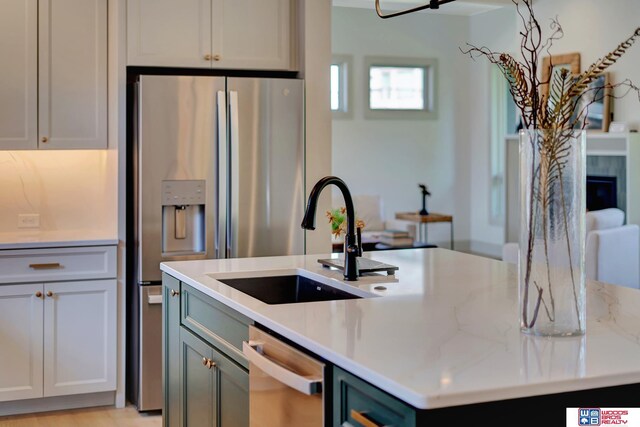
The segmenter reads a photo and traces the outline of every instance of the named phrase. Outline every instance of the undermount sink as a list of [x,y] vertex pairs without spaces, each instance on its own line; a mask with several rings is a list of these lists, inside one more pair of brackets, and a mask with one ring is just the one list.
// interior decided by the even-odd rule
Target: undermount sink
[[301,275],[284,275],[282,276],[272,276],[241,278],[221,279],[217,280],[267,304],[283,304],[338,300],[351,299],[356,299],[361,297],[311,279]]

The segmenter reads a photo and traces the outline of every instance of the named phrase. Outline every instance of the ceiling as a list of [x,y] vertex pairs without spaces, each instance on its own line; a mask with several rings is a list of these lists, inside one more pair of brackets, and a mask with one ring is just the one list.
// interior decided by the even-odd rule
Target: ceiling
[[[420,13],[434,13],[456,15],[469,16],[485,12],[506,6],[513,5],[512,0],[458,0],[442,5],[438,11],[428,10]],[[428,0],[381,0],[380,3],[383,10],[388,11],[399,10],[414,7],[428,3]],[[349,7],[368,8],[374,10],[374,0],[333,0],[333,5],[341,7]]]

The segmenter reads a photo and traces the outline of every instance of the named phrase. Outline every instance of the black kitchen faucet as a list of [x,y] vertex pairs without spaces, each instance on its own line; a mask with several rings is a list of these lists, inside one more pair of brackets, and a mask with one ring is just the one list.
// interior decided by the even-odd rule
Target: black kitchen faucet
[[322,190],[329,184],[333,184],[339,188],[342,193],[345,202],[347,221],[347,229],[345,238],[346,248],[344,270],[344,278],[348,281],[357,281],[359,276],[357,258],[361,253],[356,241],[355,212],[351,194],[347,186],[342,179],[334,176],[326,176],[317,182],[310,193],[304,217],[301,224],[302,228],[310,230],[315,230],[315,218],[318,199]]

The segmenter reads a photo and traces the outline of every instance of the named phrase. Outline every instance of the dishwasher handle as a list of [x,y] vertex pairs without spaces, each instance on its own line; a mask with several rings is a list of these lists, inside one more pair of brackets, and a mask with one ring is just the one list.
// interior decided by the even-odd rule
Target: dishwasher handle
[[320,394],[322,391],[322,377],[316,377],[302,376],[291,371],[266,357],[260,350],[263,343],[259,341],[253,341],[243,341],[243,353],[248,360],[258,368],[276,380],[306,395]]

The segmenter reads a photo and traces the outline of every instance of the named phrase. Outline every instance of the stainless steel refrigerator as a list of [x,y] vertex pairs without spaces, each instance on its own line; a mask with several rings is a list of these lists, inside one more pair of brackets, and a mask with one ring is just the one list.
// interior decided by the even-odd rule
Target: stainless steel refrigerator
[[301,79],[202,76],[141,75],[136,78],[131,114],[133,127],[132,133],[130,188],[134,197],[129,218],[132,228],[133,252],[129,307],[127,384],[128,398],[141,411],[162,409],[161,364],[161,334],[162,302],[160,261],[304,254],[304,233],[300,226],[304,208],[304,85]]

